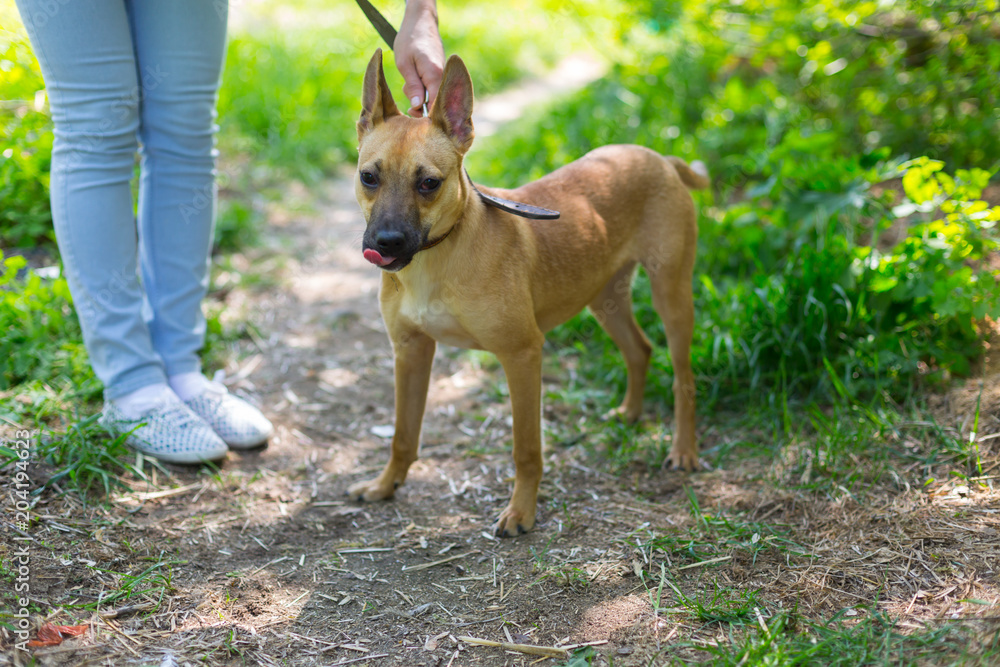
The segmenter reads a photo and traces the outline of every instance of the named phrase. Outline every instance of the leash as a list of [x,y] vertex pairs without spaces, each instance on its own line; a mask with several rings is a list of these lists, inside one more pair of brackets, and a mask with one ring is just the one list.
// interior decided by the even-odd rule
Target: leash
[[[474,190],[483,202],[488,205],[518,216],[530,219],[556,219],[560,217],[560,213],[554,210],[514,201],[487,194],[478,189],[466,170],[465,174]],[[398,32],[381,13],[367,0],[355,0],[369,21],[388,46],[391,51]],[[435,241],[432,245],[439,243],[444,237]],[[427,115],[426,102],[424,108],[425,117]]]

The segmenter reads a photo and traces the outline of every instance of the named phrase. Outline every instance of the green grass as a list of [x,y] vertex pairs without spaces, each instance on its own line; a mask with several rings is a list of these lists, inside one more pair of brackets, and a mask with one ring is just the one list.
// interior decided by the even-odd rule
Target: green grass
[[915,631],[904,631],[896,620],[872,606],[864,605],[843,609],[824,621],[805,619],[794,609],[781,609],[767,603],[756,589],[721,586],[715,581],[707,588],[691,594],[685,593],[669,574],[666,566],[661,562],[659,575],[651,578],[646,588],[651,604],[657,615],[684,621],[710,641],[680,641],[671,643],[649,664],[689,664],[692,649],[697,660],[721,666],[765,665],[769,666],[800,665],[989,665],[1000,656],[1000,632],[987,624],[943,623],[925,626]]
[[551,547],[557,536],[553,535],[542,548],[528,547],[532,557],[532,572],[538,576],[527,586],[530,588],[543,582],[554,582],[559,585],[567,588],[584,589],[589,586],[591,580],[589,574],[582,568],[573,566],[572,562],[562,561],[552,552]]
[[110,590],[102,589],[98,598],[92,602],[67,605],[67,607],[93,611],[110,610],[130,602],[142,601],[151,604],[144,612],[155,613],[164,597],[173,593],[173,565],[186,565],[188,561],[153,559],[154,563],[136,574],[124,573],[92,566],[92,570],[109,576],[115,583]]
[[757,589],[720,586],[717,580],[695,593],[686,593],[672,578],[666,565],[661,562],[658,574],[650,577],[643,573],[647,594],[657,615],[684,623],[694,629],[694,636],[703,636],[700,641],[673,641],[648,664],[690,664],[692,659],[720,666],[751,665],[783,666],[788,665],[989,665],[1000,656],[1000,633],[988,624],[942,623],[904,631],[896,620],[872,606],[862,605],[841,610],[826,620],[817,621],[804,618],[794,609],[782,609],[769,604]]
[[[717,582],[713,582],[712,590],[693,596],[686,595],[673,583],[666,580],[676,597],[676,602],[696,620],[704,624],[726,624],[732,626],[752,624],[755,620],[755,609],[764,606],[758,597],[759,590],[738,590],[719,586]],[[662,588],[657,590],[662,594]]]
[[692,519],[691,524],[681,529],[660,533],[645,527],[638,528],[625,538],[624,543],[641,554],[653,572],[656,564],[673,568],[686,564],[695,564],[731,556],[738,551],[749,555],[755,563],[759,554],[770,549],[775,552],[808,557],[803,548],[788,538],[788,531],[780,527],[759,522],[747,521],[736,515],[727,515],[724,511],[714,514],[703,511],[697,498],[690,487],[685,487]]
[[845,620],[843,611],[825,622],[810,622],[798,617],[795,612],[778,612],[766,621],[766,630],[760,626],[743,638],[731,633],[730,642],[712,646],[695,646],[715,665],[723,666],[736,665],[813,665],[817,666],[898,665],[991,665],[1000,657],[1000,640],[995,629],[978,635],[960,623],[944,623],[912,633],[902,632],[897,623],[881,612],[867,610],[860,621]]
[[[293,3],[299,13],[292,21],[261,15],[249,29],[235,32],[230,39],[219,105],[222,153],[254,154],[255,160],[278,168],[280,173],[312,182],[339,165],[356,159],[357,136],[355,126],[360,107],[360,94],[363,72],[376,47],[384,49],[386,78],[394,95],[402,106],[402,78],[396,70],[392,54],[355,5],[305,1]],[[440,25],[447,54],[459,54],[475,74],[477,96],[492,93],[530,72],[539,72],[584,43],[578,23],[565,12],[547,14],[543,3],[519,1],[509,3],[503,14],[484,22],[481,4],[463,2],[449,3],[440,8]],[[390,22],[399,25],[402,5],[386,7]],[[546,20],[528,19],[544,15]]]

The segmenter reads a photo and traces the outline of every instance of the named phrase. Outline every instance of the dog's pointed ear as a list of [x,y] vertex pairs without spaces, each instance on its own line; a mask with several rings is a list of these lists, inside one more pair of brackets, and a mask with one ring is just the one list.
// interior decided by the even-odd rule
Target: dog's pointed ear
[[430,114],[431,120],[446,133],[453,142],[460,153],[465,154],[471,146],[474,135],[472,118],[473,102],[473,88],[471,78],[463,61],[457,55],[452,55],[447,62],[439,89]]
[[400,114],[392,96],[385,78],[382,63],[382,52],[379,47],[375,52],[367,67],[364,78],[362,96],[362,112],[357,124],[357,128],[359,141],[377,125],[389,117]]

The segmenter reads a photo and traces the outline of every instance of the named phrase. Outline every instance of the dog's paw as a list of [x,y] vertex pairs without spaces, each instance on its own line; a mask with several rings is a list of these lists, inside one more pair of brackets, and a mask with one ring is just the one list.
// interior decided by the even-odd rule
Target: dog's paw
[[531,512],[520,511],[510,505],[508,505],[495,522],[493,526],[493,534],[498,537],[514,537],[528,532],[535,526],[535,513],[533,508]]
[[384,482],[382,476],[372,480],[356,483],[349,487],[346,494],[354,500],[370,502],[378,500],[383,500],[391,498],[398,487],[400,483]]
[[675,449],[671,449],[669,456],[663,461],[662,469],[682,470],[688,472],[696,471],[701,469],[697,449],[693,451],[683,451]]

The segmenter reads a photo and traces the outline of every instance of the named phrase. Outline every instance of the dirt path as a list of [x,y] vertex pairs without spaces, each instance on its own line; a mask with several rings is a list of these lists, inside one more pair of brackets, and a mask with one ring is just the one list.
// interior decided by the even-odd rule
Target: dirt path
[[[170,467],[170,480],[153,471],[150,484],[116,496],[109,509],[82,506],[74,497],[44,493],[33,509],[32,600],[57,623],[88,623],[86,635],[34,653],[39,665],[179,665],[530,665],[540,656],[476,645],[463,637],[554,647],[593,644],[599,655],[593,664],[637,665],[708,657],[697,648],[728,643],[729,626],[701,616],[692,600],[743,619],[749,632],[795,606],[804,618],[823,619],[845,609],[862,620],[873,608],[917,622],[982,612],[969,599],[1000,599],[992,552],[1000,526],[995,491],[940,483],[927,489],[908,487],[911,470],[873,486],[863,505],[846,495],[827,496],[776,484],[792,462],[751,459],[730,469],[687,476],[636,467],[611,475],[602,459],[591,454],[572,407],[549,400],[544,413],[550,435],[537,530],[514,540],[497,540],[485,532],[509,495],[513,467],[509,452],[510,412],[501,375],[487,359],[440,347],[435,363],[420,460],[394,501],[361,506],[342,495],[351,483],[379,471],[387,457],[392,421],[392,359],[375,300],[379,274],[359,254],[362,223],[347,174],[314,193],[290,190],[283,206],[272,209],[264,248],[231,258],[234,270],[266,276],[274,284],[218,292],[229,326],[250,325],[227,372],[232,390],[256,397],[276,423],[277,433],[266,450],[231,455],[218,472]],[[702,427],[706,446],[732,443],[745,437],[714,423]],[[122,590],[130,594],[100,606],[104,616],[77,608]],[[23,663],[7,633],[0,664]],[[554,393],[566,375],[561,372],[545,380]]]

